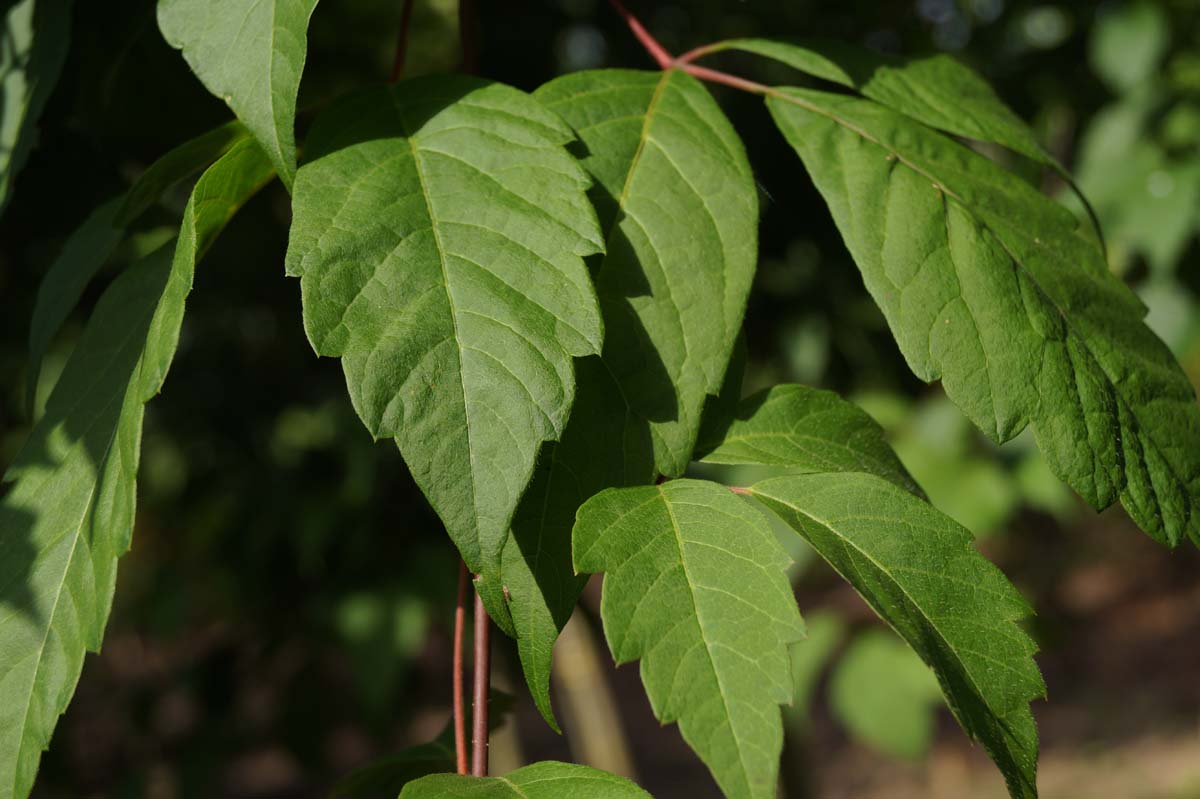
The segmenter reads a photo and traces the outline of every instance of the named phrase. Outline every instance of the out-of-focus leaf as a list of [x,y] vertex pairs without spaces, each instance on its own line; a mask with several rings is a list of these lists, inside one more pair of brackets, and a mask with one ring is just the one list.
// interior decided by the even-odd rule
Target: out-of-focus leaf
[[38,119],[57,81],[68,51],[70,34],[71,0],[21,0],[6,8],[0,7],[4,22],[0,30],[0,214],[12,195],[14,181],[34,146]]
[[1134,0],[1115,4],[1102,12],[1092,30],[1089,53],[1092,68],[1115,92],[1122,93],[1127,92],[1146,82],[1156,73],[1168,46],[1170,34],[1169,21],[1162,6],[1148,0]]
[[886,754],[899,758],[915,760],[924,756],[932,743],[936,721],[935,714],[942,701],[937,679],[915,652],[890,633],[876,630],[857,636],[839,661],[830,682],[830,702],[832,712],[857,739]]

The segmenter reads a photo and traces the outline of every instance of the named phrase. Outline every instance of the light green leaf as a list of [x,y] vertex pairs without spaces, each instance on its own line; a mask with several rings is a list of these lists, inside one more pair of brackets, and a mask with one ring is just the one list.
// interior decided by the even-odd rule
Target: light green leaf
[[871,294],[882,309],[912,370],[926,382],[940,378],[949,397],[996,442],[1008,441],[1028,424],[1053,471],[1099,509],[1120,499],[1135,521],[1156,539],[1174,545],[1184,534],[1200,539],[1200,416],[1192,386],[1165,345],[1143,324],[1144,306],[1108,269],[1099,250],[1076,231],[1071,213],[976,153],[877,104],[845,96],[795,89],[772,90],[768,104],[777,124],[800,155],[827,203]]
[[0,213],[5,208],[13,190],[13,184],[35,144],[37,122],[59,76],[69,48],[71,0],[22,0],[0,10],[4,17],[0,35]]
[[116,278],[102,297],[47,404],[46,412],[4,478],[15,483],[0,502],[0,663],[0,799],[24,799],[32,786],[41,752],[47,747],[58,716],[65,710],[79,676],[85,652],[99,649],[112,598],[118,557],[128,549],[132,532],[143,404],[159,392],[175,350],[196,259],[240,204],[270,176],[270,168],[254,143],[248,141],[225,156],[201,178],[186,209],[174,256],[165,246]]
[[749,493],[776,513],[808,541],[916,651],[936,673],[952,711],[969,735],[980,742],[1004,774],[1011,794],[1019,799],[1036,796],[1037,731],[1028,703],[1044,694],[1046,689],[1032,657],[1037,648],[1015,622],[1029,614],[1030,607],[1003,575],[973,548],[971,534],[920,499],[881,478],[863,473],[775,477],[752,486]]
[[[530,97],[505,85],[460,76],[419,79],[354,95],[322,114],[308,140],[312,159],[297,172],[287,273],[300,277],[306,330],[317,354],[341,357],[353,405],[374,437],[395,437],[408,465],[473,572],[484,573],[493,589],[513,512],[533,472],[540,445],[562,435],[575,394],[573,358],[600,352],[603,325],[583,257],[601,251],[601,235],[585,192],[591,181],[562,146],[573,138],[569,128]],[[490,590],[489,611],[504,624],[504,604]]]
[[1143,0],[1115,4],[1112,8],[1101,12],[1092,30],[1089,45],[1089,59],[1096,74],[1118,93],[1128,92],[1143,84],[1155,75],[1170,43],[1170,22],[1164,9],[1155,3]]
[[778,705],[790,703],[793,694],[787,645],[803,637],[803,627],[785,572],[789,560],[763,514],[715,483],[676,479],[662,485],[607,490],[589,500],[579,511],[573,542],[575,570],[590,573],[604,572],[602,616],[609,646],[618,664],[641,659],[641,676],[655,714],[662,723],[678,722],[682,736],[708,766],[729,799],[774,798],[782,743],[782,721]]
[[1064,171],[1038,142],[1031,129],[996,94],[987,81],[970,68],[951,56],[943,54],[920,58],[902,59],[834,40],[814,40],[797,43],[766,39],[736,39],[718,43],[708,51],[739,50],[775,60],[807,74],[853,89],[887,107],[933,128],[977,141],[998,144],[1044,165]]
[[889,633],[873,629],[857,637],[842,657],[830,681],[830,706],[833,713],[854,737],[883,753],[898,758],[918,760],[926,755],[933,740],[936,727],[936,712],[941,703],[941,693],[935,676],[913,651]]
[[400,799],[651,799],[647,793],[626,779],[585,766],[549,761],[545,761],[519,769],[499,778],[478,778],[448,774],[430,776],[407,785],[400,795]]
[[846,634],[846,624],[835,611],[819,610],[805,615],[807,638],[791,645],[789,649],[793,690],[793,706],[784,709],[784,716],[791,729],[801,732],[808,730],[811,708],[821,674]]
[[97,208],[69,238],[41,281],[33,311],[30,333],[30,362],[27,389],[27,407],[32,411],[42,361],[50,345],[68,316],[76,306],[85,288],[111,256],[124,236],[126,227],[135,221],[157,201],[166,190],[211,164],[248,136],[244,126],[233,121],[176,147],[151,165],[134,183],[124,197],[111,200]]
[[298,92],[306,56],[308,23],[318,0],[159,0],[157,17],[160,30],[170,46],[180,50],[192,70],[210,92],[227,103],[263,147],[285,185],[290,191],[296,169],[294,122]]
[[542,86],[535,96],[575,127],[587,155],[581,161],[597,182],[591,193],[607,233],[608,254],[595,270],[596,284],[608,333],[602,358],[579,368],[579,403],[561,443],[543,455],[543,470],[522,501],[503,558],[503,577],[527,683],[543,716],[556,728],[548,692],[553,643],[572,612],[583,583],[570,575],[570,533],[579,504],[604,488],[649,483],[654,473],[680,474],[690,460],[707,398],[719,390],[736,339],[755,263],[757,195],[750,171],[735,133],[705,88],[682,74],[601,71],[571,74]]
[[710,438],[699,443],[703,462],[736,465],[782,466],[807,472],[864,472],[878,475],[922,497],[922,492],[891,449],[880,426],[866,412],[832,392],[799,385],[778,385],[743,400],[729,426],[712,430]]

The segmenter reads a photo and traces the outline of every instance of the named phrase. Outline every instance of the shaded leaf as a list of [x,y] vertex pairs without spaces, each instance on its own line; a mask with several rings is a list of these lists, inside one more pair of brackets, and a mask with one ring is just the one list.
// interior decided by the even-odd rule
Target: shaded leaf
[[915,496],[872,474],[815,474],[773,478],[754,485],[749,493],[776,513],[808,541],[916,651],[936,673],[953,713],[970,736],[980,742],[1002,771],[1014,798],[1036,797],[1037,730],[1028,703],[1044,694],[1046,689],[1032,657],[1037,648],[1015,622],[1031,613],[1028,604],[1002,574],[973,548],[972,534]]
[[541,443],[561,437],[576,392],[572,358],[600,352],[603,324],[582,258],[601,250],[601,236],[585,192],[591,181],[562,146],[573,138],[567,126],[527,95],[500,84],[459,76],[420,79],[357,94],[334,106],[319,119],[309,139],[311,160],[299,170],[294,193],[294,213],[287,258],[288,274],[300,277],[306,330],[317,354],[341,357],[353,405],[374,437],[394,437],[416,481],[442,519],[471,570],[489,580],[489,612],[506,625],[496,576],[513,512],[531,476]]
[[534,96],[573,125],[581,141],[582,164],[596,180],[591,194],[606,232],[608,251],[593,272],[607,331],[602,358],[579,365],[579,402],[561,442],[543,455],[541,471],[520,505],[504,555],[502,581],[507,591],[526,680],[542,716],[557,729],[550,704],[549,679],[554,641],[570,616],[584,582],[570,574],[570,533],[579,504],[604,488],[650,483],[655,472],[680,475],[690,459],[707,398],[719,391],[739,329],[756,259],[757,193],[740,142],[708,91],[687,75],[608,70],[570,74],[542,86]]
[[516,770],[503,777],[478,778],[448,774],[430,776],[407,785],[400,795],[400,799],[649,799],[649,795],[631,782],[623,778],[585,766],[549,761],[545,761]]
[[196,259],[232,214],[272,172],[254,142],[246,141],[210,169],[198,183],[187,206],[173,255],[165,246],[117,277],[104,293],[47,404],[46,411],[4,478],[15,483],[0,502],[0,665],[0,799],[22,799],[29,794],[41,754],[73,692],[87,651],[99,650],[112,598],[118,557],[128,549],[132,532],[143,407],[160,389],[175,350]]
[[574,562],[578,572],[604,572],[602,616],[609,646],[618,664],[640,659],[642,679],[656,717],[664,723],[678,722],[682,736],[708,766],[725,794],[732,799],[774,798],[782,743],[782,721],[778,705],[791,702],[792,686],[787,646],[803,637],[803,627],[785,572],[789,560],[763,514],[715,483],[675,479],[662,485],[606,490],[582,506],[574,532]]
[[157,16],[160,30],[170,46],[181,50],[187,64],[211,93],[224,100],[260,143],[289,191],[296,171],[294,122],[298,92],[306,56],[308,22],[318,0],[159,0]]
[[1052,470],[1098,509],[1120,499],[1135,521],[1156,539],[1173,545],[1185,534],[1200,540],[1200,415],[1192,386],[1165,345],[1143,324],[1144,306],[1108,269],[1098,248],[1075,232],[1071,213],[978,154],[877,104],[845,96],[795,89],[775,90],[767,102],[777,123],[801,157],[826,201],[873,297],[881,307],[911,369],[926,382],[940,378],[948,395],[990,438],[1002,443],[1029,425]]
[[68,51],[70,36],[71,0],[21,0],[0,10],[4,17],[0,38],[0,213],[5,208],[13,190],[13,184],[34,146],[38,119],[57,81]]
[[728,426],[711,430],[709,438],[699,443],[703,462],[736,465],[781,466],[811,472],[860,472],[876,474],[922,497],[921,490],[889,446],[883,430],[866,412],[832,392],[799,385],[778,385],[743,400]]

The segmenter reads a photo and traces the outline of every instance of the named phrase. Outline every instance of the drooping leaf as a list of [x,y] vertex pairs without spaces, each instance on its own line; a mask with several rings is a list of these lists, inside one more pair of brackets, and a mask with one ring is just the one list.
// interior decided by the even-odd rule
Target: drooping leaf
[[709,767],[725,795],[731,799],[774,798],[782,743],[782,721],[778,705],[790,703],[792,691],[787,645],[803,637],[803,627],[785,571],[789,560],[763,514],[715,483],[676,479],[661,485],[606,490],[582,505],[574,531],[573,551],[576,570],[589,573],[604,572],[602,616],[609,646],[618,664],[640,659],[642,679],[656,717],[664,723],[678,722],[683,737]]
[[86,287],[108,260],[124,236],[126,227],[138,219],[171,187],[205,168],[249,136],[241,123],[232,122],[214,129],[173,149],[150,166],[135,182],[123,197],[110,200],[95,210],[69,238],[41,281],[33,311],[30,332],[30,362],[27,386],[27,407],[32,410],[42,360],[65,320],[76,306]]
[[924,495],[888,444],[882,429],[866,412],[832,392],[799,385],[778,385],[743,400],[728,426],[710,431],[710,438],[699,443],[703,462],[724,464],[779,466],[811,472],[860,472],[876,474],[919,496]]
[[224,157],[201,178],[187,206],[175,248],[164,247],[117,277],[104,293],[47,404],[46,412],[4,478],[14,483],[0,504],[0,799],[25,799],[33,782],[38,760],[73,692],[86,652],[99,649],[112,598],[118,557],[128,549],[132,532],[143,405],[160,390],[174,353],[196,259],[232,214],[270,175],[270,166],[253,142],[247,141]]
[[933,128],[977,141],[997,144],[1061,172],[1065,171],[1037,140],[1029,126],[1000,99],[986,80],[960,61],[946,54],[907,59],[888,55],[831,39],[813,40],[797,43],[766,39],[735,39],[716,44],[708,51],[739,50],[772,59],[812,76],[853,89],[887,107]]
[[[334,106],[317,121],[308,144],[311,159],[297,173],[287,273],[300,277],[307,334],[318,355],[341,356],[353,405],[374,437],[395,437],[413,475],[441,517],[469,567],[497,588],[500,558],[514,510],[532,474],[541,444],[561,437],[576,392],[572,358],[600,352],[603,323],[582,257],[601,251],[601,234],[585,193],[591,181],[563,147],[573,137],[568,127],[529,96],[504,85],[459,76],[420,79],[360,93]],[[504,601],[489,590],[489,611],[504,624]]]
[[825,199],[872,296],[881,307],[912,370],[926,382],[940,378],[947,393],[978,426],[997,442],[1007,441],[1029,424],[1052,470],[1098,509],[1120,499],[1135,521],[1154,538],[1172,545],[1186,534],[1200,541],[1200,416],[1192,386],[1165,345],[1143,324],[1144,306],[1108,269],[1099,250],[1075,229],[1072,214],[980,155],[877,104],[849,97],[796,89],[774,90],[767,103],[777,123],[801,157]]
[[593,272],[608,334],[602,358],[579,370],[579,402],[561,442],[543,455],[542,467],[521,504],[504,554],[501,580],[507,591],[524,672],[537,706],[551,726],[557,728],[550,705],[549,678],[554,641],[571,614],[584,581],[570,575],[570,533],[579,504],[604,488],[650,483],[654,472],[679,475],[690,461],[706,400],[719,390],[738,331],[756,259],[757,193],[741,145],[727,120],[706,90],[687,75],[606,70],[571,74],[546,84],[534,95],[574,127],[583,145],[583,165],[597,181],[591,193],[607,235],[608,253]]
[[936,713],[941,704],[941,693],[935,676],[913,651],[888,632],[873,629],[857,637],[839,661],[830,681],[830,710],[855,738],[888,756],[916,761],[928,754],[936,728]]
[[4,24],[0,31],[0,214],[11,196],[15,179],[34,147],[38,119],[57,81],[67,54],[70,35],[71,0],[21,0],[8,7],[0,8]]
[[623,778],[585,766],[549,761],[545,761],[516,770],[503,777],[482,778],[445,774],[429,776],[407,785],[400,795],[400,799],[650,799],[649,795],[633,783]]
[[1044,695],[1046,689],[1032,657],[1037,648],[1015,622],[1029,614],[1030,607],[1004,576],[972,547],[972,534],[915,496],[877,476],[865,474],[814,474],[772,478],[752,486],[749,492],[803,536],[916,651],[935,672],[953,713],[970,736],[980,742],[999,767],[1014,798],[1036,797],[1037,730],[1028,702]]
[[191,69],[211,93],[224,100],[260,143],[289,191],[296,171],[294,122],[298,92],[306,56],[308,23],[318,0],[159,0],[157,14],[160,31],[171,46],[180,50]]

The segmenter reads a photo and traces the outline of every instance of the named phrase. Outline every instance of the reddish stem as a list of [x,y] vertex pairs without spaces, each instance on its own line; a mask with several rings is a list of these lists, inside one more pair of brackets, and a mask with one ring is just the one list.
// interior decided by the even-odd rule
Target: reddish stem
[[474,777],[486,777],[488,772],[489,725],[488,708],[490,677],[490,621],[477,590],[474,605],[474,622],[475,638],[474,643],[472,766],[471,772]]
[[732,87],[741,90],[760,95],[768,95],[776,93],[771,87],[733,75],[693,64],[681,64],[681,68],[689,74],[699,79]]
[[721,49],[721,44],[709,44],[694,48],[677,57],[675,61],[677,65],[684,65],[692,62]]
[[460,561],[457,595],[454,622],[453,655],[453,673],[452,678],[454,735],[457,773],[463,775],[468,774],[468,765],[464,705],[464,678],[463,645],[465,622],[465,610],[468,581],[468,571],[465,563]]
[[400,80],[403,74],[406,56],[411,17],[414,4],[414,0],[405,0],[403,7],[394,62],[390,80],[394,83]]
[[753,492],[748,488],[736,486],[730,486],[729,489],[732,492],[739,495],[748,496]]
[[662,69],[669,69],[674,65],[675,59],[649,32],[635,16],[625,8],[621,0],[610,0],[611,5],[622,17],[633,33]]

